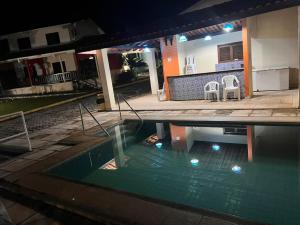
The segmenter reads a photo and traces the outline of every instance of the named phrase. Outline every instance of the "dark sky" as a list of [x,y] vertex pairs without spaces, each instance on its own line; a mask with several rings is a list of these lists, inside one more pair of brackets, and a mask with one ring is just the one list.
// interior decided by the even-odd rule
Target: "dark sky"
[[105,32],[110,33],[125,30],[130,30],[131,27],[138,27],[166,17],[174,16],[199,0],[112,0],[75,0],[71,1],[61,0],[55,0],[39,1],[35,0],[17,1],[9,0],[6,4],[1,6],[0,13],[0,34],[3,34],[20,31],[68,22],[74,22],[74,21],[91,17]]

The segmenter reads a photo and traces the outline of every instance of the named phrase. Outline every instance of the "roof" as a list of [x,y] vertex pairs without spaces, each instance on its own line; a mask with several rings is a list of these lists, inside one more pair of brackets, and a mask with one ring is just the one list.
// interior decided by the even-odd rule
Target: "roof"
[[0,56],[0,60],[3,60],[11,58],[16,58],[20,56],[39,54],[51,51],[58,51],[70,49],[74,49],[78,52],[111,47],[135,42],[139,42],[166,36],[177,34],[211,26],[225,22],[237,20],[258,14],[289,7],[295,6],[300,4],[300,0],[232,0],[198,10],[157,21],[140,27],[135,27],[129,32],[123,32],[94,36],[84,37],[72,43],[61,46],[45,47],[46,48],[28,50],[17,53]]

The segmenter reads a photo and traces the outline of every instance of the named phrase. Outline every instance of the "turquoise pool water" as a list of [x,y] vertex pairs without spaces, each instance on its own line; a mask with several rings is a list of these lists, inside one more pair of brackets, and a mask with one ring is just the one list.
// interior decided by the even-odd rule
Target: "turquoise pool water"
[[152,144],[145,141],[149,136],[163,131],[153,123],[146,123],[137,135],[133,124],[128,123],[117,127],[110,131],[114,136],[113,140],[100,145],[81,155],[65,162],[49,170],[49,174],[85,183],[111,188],[152,198],[194,207],[212,210],[216,212],[234,215],[248,220],[277,225],[298,225],[300,220],[300,127],[257,126],[232,128],[199,126],[194,124],[188,126],[165,123],[161,141],[152,137]]

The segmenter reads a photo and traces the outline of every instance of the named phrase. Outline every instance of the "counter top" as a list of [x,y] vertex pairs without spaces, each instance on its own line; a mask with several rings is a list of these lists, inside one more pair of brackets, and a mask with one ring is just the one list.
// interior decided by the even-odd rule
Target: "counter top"
[[242,71],[245,69],[234,69],[232,70],[217,71],[215,72],[199,73],[195,74],[179,75],[173,76],[168,77],[168,79],[181,78],[191,77],[196,76],[202,76],[206,75],[215,74],[223,73],[232,72]]

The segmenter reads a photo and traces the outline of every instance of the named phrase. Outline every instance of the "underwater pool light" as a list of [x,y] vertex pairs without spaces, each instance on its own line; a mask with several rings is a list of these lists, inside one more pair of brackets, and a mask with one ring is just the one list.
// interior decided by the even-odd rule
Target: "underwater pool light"
[[193,159],[190,161],[192,166],[198,166],[199,164],[199,160],[197,159]]
[[235,174],[240,174],[241,172],[241,167],[237,165],[236,165],[232,167],[232,172],[237,173]]
[[161,149],[163,145],[161,142],[157,142],[155,145],[157,149]]
[[212,146],[212,150],[215,151],[219,151],[220,150],[220,146],[217,144],[213,144]]

